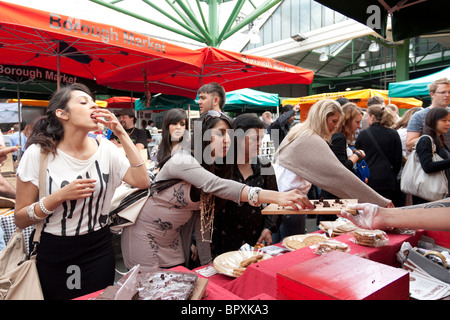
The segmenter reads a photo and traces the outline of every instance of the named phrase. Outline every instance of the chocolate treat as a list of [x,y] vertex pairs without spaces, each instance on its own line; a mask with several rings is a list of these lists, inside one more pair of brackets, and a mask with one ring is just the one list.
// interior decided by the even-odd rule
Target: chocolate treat
[[138,281],[139,299],[144,300],[188,300],[192,294],[195,287],[196,282],[198,278],[196,274],[166,271],[156,271],[154,272],[143,272],[138,275]]

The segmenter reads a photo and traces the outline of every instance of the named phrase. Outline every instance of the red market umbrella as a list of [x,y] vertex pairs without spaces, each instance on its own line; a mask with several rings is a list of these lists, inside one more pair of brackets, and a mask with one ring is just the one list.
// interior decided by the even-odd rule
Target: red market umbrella
[[[0,1],[0,63],[21,66],[41,67],[56,71],[54,74],[47,74],[59,81],[64,80],[60,73],[96,80],[100,75],[107,76],[126,67],[132,67],[140,68],[144,65],[155,72],[162,73],[188,65],[192,67],[202,65],[202,54],[198,52],[171,44],[164,41],[113,26],[98,23],[51,12],[47,12]],[[145,87],[142,83],[133,87],[132,91],[145,92]]]
[[105,100],[107,103],[107,107],[110,108],[129,108],[134,109],[136,98],[128,97],[113,97]]
[[[280,84],[311,84],[315,72],[269,58],[228,51],[210,47],[195,50],[203,55],[203,62],[201,67],[186,66],[167,72],[159,72],[146,65],[147,82],[150,92],[162,92],[170,94],[180,95],[196,99],[198,87],[211,82],[219,82],[227,91],[231,91],[244,88]],[[144,81],[142,71],[138,68],[132,66],[100,76],[96,80],[101,84],[108,85],[114,88],[129,90]]]

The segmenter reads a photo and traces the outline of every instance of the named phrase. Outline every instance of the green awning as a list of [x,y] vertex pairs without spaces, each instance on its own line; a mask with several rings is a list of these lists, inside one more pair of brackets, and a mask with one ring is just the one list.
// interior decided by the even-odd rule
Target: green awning
[[394,83],[389,83],[389,97],[410,97],[429,96],[428,85],[434,81],[441,78],[446,78],[450,79],[450,67],[449,67],[438,72],[422,77],[415,79]]
[[[269,109],[270,108],[277,108],[280,103],[278,94],[267,93],[251,89],[240,89],[226,93],[226,101],[224,111],[244,111],[251,109],[252,111]],[[135,101],[135,110],[164,110],[174,108],[188,109],[189,106],[191,110],[199,110],[197,102],[199,97],[195,100],[185,97],[180,96],[159,94],[151,98],[150,103],[150,107],[146,109],[146,98],[144,97]]]

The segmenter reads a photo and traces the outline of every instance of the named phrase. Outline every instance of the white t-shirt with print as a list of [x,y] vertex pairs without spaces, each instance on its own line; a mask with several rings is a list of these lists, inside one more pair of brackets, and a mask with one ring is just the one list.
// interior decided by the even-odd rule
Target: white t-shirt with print
[[[90,198],[66,201],[56,208],[55,212],[46,219],[44,227],[45,232],[60,236],[71,236],[80,235],[99,230],[109,222],[108,215],[112,197],[116,189],[120,184],[126,172],[130,166],[128,159],[120,150],[107,139],[101,139],[99,146],[95,154],[87,160],[80,160],[72,157],[58,149],[56,155],[49,154],[47,167],[46,196],[63,187],[75,179],[91,178],[96,180],[94,192]],[[17,176],[24,182],[31,182],[39,188],[40,146],[31,144],[26,150],[17,169]]]

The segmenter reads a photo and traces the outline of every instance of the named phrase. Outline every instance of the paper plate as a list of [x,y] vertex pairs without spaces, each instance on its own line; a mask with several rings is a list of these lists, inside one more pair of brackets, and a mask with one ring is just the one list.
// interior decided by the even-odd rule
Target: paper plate
[[213,264],[214,268],[220,273],[228,276],[235,277],[239,276],[233,273],[233,269],[240,268],[240,262],[253,256],[262,254],[263,256],[262,261],[271,258],[271,256],[257,251],[232,251],[221,254],[214,259]]
[[[294,235],[284,238],[282,242],[282,245],[286,248],[291,251],[294,251],[303,247],[307,247],[328,239],[325,235],[319,234],[301,234],[299,235]],[[304,246],[297,248],[295,248],[292,243],[289,242],[293,240],[297,243],[297,242],[301,242]],[[319,240],[315,243],[316,237],[320,237],[324,239],[323,240],[316,238]]]

